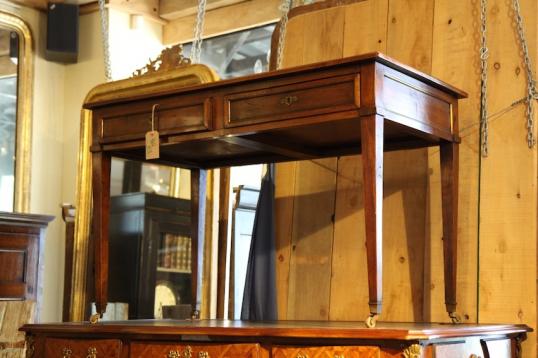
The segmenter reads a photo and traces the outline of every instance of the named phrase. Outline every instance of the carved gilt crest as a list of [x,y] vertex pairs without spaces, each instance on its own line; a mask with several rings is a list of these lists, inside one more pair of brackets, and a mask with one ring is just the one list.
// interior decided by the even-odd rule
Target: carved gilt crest
[[135,71],[132,76],[135,77],[158,72],[166,71],[185,66],[190,65],[191,63],[190,59],[183,57],[183,49],[181,44],[177,45],[163,49],[160,55],[154,60],[149,59],[149,63],[144,67]]

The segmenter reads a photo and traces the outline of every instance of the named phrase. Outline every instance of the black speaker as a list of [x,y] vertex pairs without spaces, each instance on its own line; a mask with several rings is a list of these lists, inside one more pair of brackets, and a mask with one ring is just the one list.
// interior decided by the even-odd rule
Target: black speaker
[[79,6],[75,4],[55,3],[49,3],[47,13],[47,42],[45,56],[47,60],[66,63],[73,63],[77,62],[78,54],[79,11]]

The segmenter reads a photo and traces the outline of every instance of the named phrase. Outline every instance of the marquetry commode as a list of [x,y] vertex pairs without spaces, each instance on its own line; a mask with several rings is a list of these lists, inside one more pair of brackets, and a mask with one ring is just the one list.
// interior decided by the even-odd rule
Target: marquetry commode
[[31,333],[27,357],[64,358],[145,358],[149,357],[172,358],[337,358],[419,358],[423,357],[448,358],[467,358],[476,357],[505,358],[518,357],[521,351],[520,342],[525,336],[527,326],[491,325],[460,325],[380,323],[374,328],[366,328],[362,322],[299,322],[285,321],[277,323],[250,323],[238,321],[140,321],[99,323],[92,325],[82,323],[24,326],[24,330]]

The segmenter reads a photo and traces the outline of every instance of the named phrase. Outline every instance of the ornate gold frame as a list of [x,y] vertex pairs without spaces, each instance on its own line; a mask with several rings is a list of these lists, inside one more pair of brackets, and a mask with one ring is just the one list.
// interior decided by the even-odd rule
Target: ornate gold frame
[[[85,315],[87,299],[87,281],[89,250],[89,242],[91,215],[92,190],[91,185],[91,157],[89,149],[92,141],[91,134],[92,111],[83,109],[81,113],[80,136],[80,143],[78,159],[75,227],[70,311],[69,315],[70,321],[80,321],[86,319]],[[84,104],[128,98],[137,98],[146,94],[164,92],[180,87],[211,82],[218,80],[217,74],[205,65],[187,65],[183,64],[181,67],[160,72],[153,72],[136,76],[132,78],[99,85],[90,91],[86,97]]]
[[15,182],[14,211],[19,212],[29,212],[30,194],[31,147],[32,135],[32,115],[33,93],[33,40],[29,26],[21,19],[17,16],[6,12],[0,11],[0,27],[15,31],[19,36],[19,47],[17,105],[16,161],[15,164]]

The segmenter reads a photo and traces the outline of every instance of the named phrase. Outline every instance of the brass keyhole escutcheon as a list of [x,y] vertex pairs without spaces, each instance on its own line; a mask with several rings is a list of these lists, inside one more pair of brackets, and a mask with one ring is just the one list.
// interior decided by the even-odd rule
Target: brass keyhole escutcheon
[[97,349],[93,347],[89,347],[88,350],[87,358],[97,358]]
[[72,354],[72,350],[71,349],[66,347],[62,349],[62,358],[70,358]]
[[167,356],[167,358],[180,358],[180,356],[179,352],[174,350],[170,350]]
[[[298,97],[296,96],[285,96],[287,97],[283,97],[280,101],[281,104],[284,105],[290,106],[292,104],[298,101]],[[299,357],[297,358],[301,358],[303,357]]]

